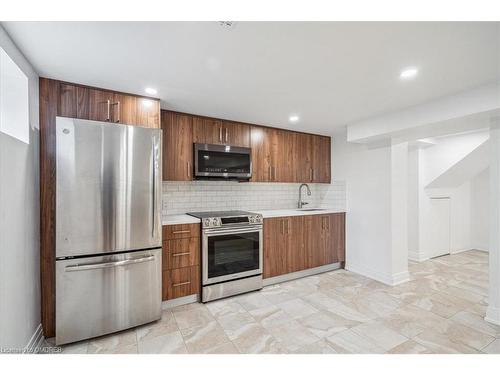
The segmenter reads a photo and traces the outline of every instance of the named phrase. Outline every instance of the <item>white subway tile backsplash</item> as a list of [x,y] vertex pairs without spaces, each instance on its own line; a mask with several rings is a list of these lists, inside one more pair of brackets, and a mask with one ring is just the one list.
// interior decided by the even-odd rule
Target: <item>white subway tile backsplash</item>
[[[180,214],[192,211],[219,210],[245,210],[284,209],[296,207],[298,199],[298,189],[301,184],[291,183],[240,183],[233,181],[191,181],[189,182],[163,182],[162,215]],[[332,208],[341,210],[346,208],[346,190],[344,181],[336,181],[331,184],[309,184],[311,191],[311,196],[307,196],[304,189],[303,196],[305,201],[310,203],[310,207]]]

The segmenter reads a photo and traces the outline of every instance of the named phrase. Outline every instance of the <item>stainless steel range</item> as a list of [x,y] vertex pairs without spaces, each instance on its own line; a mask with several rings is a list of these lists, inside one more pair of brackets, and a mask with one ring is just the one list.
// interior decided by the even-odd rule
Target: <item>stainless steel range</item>
[[262,288],[263,240],[263,219],[261,214],[242,211],[220,211],[218,212],[195,212],[187,214],[201,219],[202,241],[202,302],[207,302],[213,300]]

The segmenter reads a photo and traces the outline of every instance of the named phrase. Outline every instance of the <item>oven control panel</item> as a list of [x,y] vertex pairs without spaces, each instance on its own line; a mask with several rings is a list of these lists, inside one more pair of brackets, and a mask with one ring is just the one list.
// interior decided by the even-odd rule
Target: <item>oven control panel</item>
[[217,217],[213,217],[211,218],[204,218],[202,222],[204,228],[212,228],[221,227],[222,225],[221,218]]
[[255,225],[259,225],[263,224],[263,218],[261,214],[254,214],[246,216],[221,217],[207,217],[202,219],[202,224],[203,228],[218,228],[226,226],[234,226]]
[[253,215],[249,216],[249,223],[252,224],[262,224],[263,222],[263,218],[261,214],[255,214],[257,215]]

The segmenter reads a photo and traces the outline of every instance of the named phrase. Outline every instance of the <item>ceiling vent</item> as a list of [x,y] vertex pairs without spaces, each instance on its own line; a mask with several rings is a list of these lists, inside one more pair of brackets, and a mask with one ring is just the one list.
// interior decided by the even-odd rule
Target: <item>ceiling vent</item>
[[235,21],[218,21],[219,25],[223,28],[229,30],[233,29],[235,27],[236,23]]

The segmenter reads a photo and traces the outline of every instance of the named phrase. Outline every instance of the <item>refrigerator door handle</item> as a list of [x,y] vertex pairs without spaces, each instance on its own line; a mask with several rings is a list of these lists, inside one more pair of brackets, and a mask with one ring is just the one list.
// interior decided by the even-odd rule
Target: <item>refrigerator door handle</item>
[[66,272],[79,271],[95,269],[110,268],[120,266],[124,266],[128,265],[152,261],[156,258],[152,255],[153,256],[149,256],[140,258],[124,260],[113,262],[105,262],[99,263],[83,264],[81,265],[79,264],[67,266],[65,268]]
[[156,138],[152,137],[152,159],[153,163],[152,176],[152,211],[151,209],[152,215],[152,224],[151,237],[154,238],[155,234],[155,224],[156,226],[155,219],[156,197],[156,154],[155,139]]

